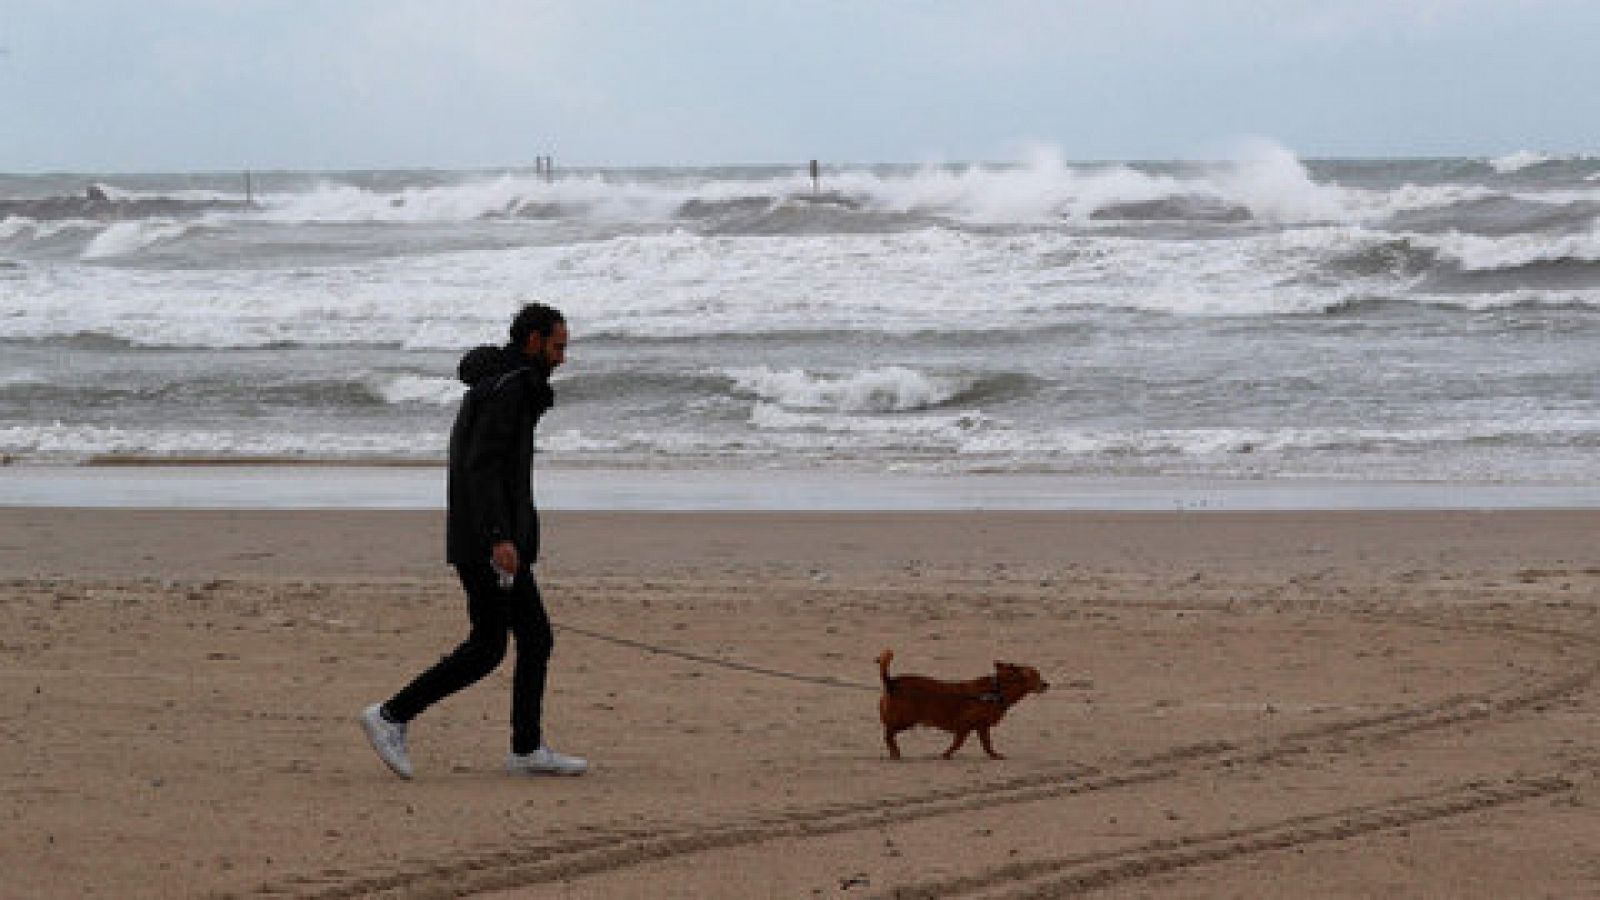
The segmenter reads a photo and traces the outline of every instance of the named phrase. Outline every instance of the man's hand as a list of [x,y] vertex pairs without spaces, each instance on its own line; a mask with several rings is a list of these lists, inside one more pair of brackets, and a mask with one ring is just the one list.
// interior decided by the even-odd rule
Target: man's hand
[[492,545],[491,556],[494,565],[504,572],[515,573],[519,572],[519,555],[515,544],[510,541],[502,541]]

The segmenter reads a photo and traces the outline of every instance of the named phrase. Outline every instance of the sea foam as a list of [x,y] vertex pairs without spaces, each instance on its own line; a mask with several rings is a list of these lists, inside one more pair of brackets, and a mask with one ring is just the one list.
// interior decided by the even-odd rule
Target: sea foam
[[891,413],[928,409],[944,404],[970,385],[970,379],[933,376],[902,366],[890,366],[844,375],[813,374],[797,369],[774,371],[765,367],[729,370],[737,388],[787,409],[826,410],[845,412]]
[[237,457],[272,459],[438,459],[443,457],[446,435],[437,431],[422,431],[400,434],[348,433],[317,430],[265,433],[249,429],[163,429],[59,423],[0,426],[0,454],[54,462],[79,462],[103,457],[224,459]]
[[374,376],[369,379],[378,394],[385,403],[401,405],[410,404],[429,406],[449,406],[459,402],[465,387],[458,379],[409,375],[395,376]]

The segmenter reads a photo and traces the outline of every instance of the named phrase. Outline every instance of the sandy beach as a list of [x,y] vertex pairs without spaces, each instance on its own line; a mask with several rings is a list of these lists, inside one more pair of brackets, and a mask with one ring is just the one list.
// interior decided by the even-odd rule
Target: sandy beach
[[[434,512],[185,511],[2,508],[0,520],[0,897],[1059,897],[1600,897],[1600,511],[548,513],[541,579],[558,632],[546,723],[553,744],[593,760],[585,778],[518,780],[502,774],[509,675],[504,671],[427,713],[411,730],[416,781],[394,779],[368,750],[354,716],[459,641],[465,620]],[[900,672],[973,678],[1001,659],[1036,665],[1054,687],[1019,704],[995,733],[1006,760],[987,760],[974,742],[951,762],[937,758],[947,738],[923,729],[901,737],[907,760],[887,762],[876,715],[874,656],[888,646]]]

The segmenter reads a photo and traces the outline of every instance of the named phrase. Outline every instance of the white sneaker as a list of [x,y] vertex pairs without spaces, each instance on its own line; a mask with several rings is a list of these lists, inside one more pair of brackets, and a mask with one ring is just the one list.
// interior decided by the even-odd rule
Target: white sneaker
[[406,724],[391,722],[382,715],[381,704],[375,703],[364,709],[360,716],[362,726],[374,750],[382,760],[395,774],[404,779],[412,779],[413,771],[406,751]]
[[527,754],[509,754],[506,761],[507,773],[531,775],[545,774],[558,775],[582,775],[588,770],[588,764],[585,759],[556,752],[546,746],[541,745],[537,750]]

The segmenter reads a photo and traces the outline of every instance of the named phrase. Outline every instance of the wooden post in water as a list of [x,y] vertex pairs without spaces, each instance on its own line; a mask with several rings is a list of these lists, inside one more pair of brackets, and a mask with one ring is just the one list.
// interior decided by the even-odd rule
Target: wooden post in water
[[810,175],[813,185],[813,195],[820,193],[819,170],[819,163],[815,158],[809,161],[809,169]]
[[246,170],[243,174],[244,179],[245,199],[244,204],[246,208],[255,208],[255,203],[253,197],[253,191],[252,174],[250,170]]

